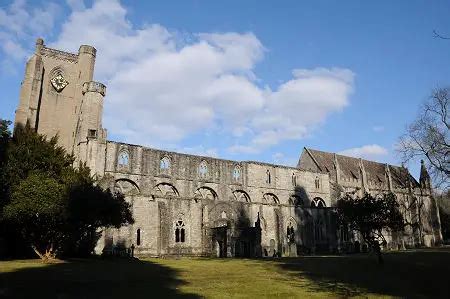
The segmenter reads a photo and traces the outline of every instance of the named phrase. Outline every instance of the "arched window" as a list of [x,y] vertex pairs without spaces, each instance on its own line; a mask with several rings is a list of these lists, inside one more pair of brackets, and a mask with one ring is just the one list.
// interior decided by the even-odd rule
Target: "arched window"
[[175,242],[178,243],[184,243],[185,241],[185,225],[183,221],[182,220],[178,220],[176,223],[175,234]]
[[294,227],[292,223],[289,223],[288,227],[287,225],[287,232],[286,236],[287,236],[288,243],[295,243],[295,232]]
[[237,190],[233,192],[233,193],[235,200],[243,202],[251,202],[249,195],[244,191],[240,190]]
[[206,177],[206,176],[208,172],[208,166],[206,161],[202,161],[199,166],[198,172],[199,170],[199,175],[202,177]]
[[123,167],[128,166],[129,162],[129,155],[127,151],[122,151],[119,153],[118,160],[118,165]]
[[203,199],[216,200],[217,198],[218,197],[216,192],[212,189],[208,187],[200,187],[195,191],[194,196],[196,198]]
[[320,189],[320,181],[319,177],[316,177],[315,180],[315,187],[316,189]]
[[265,193],[263,196],[263,202],[266,203],[274,204],[278,204],[280,203],[278,198],[275,194],[269,193]]
[[241,174],[241,170],[240,166],[235,166],[233,172],[233,177],[234,181],[238,181],[240,178]]
[[271,175],[269,170],[266,170],[266,184],[271,184]]
[[319,197],[314,198],[311,202],[311,207],[313,208],[317,207],[318,208],[325,208],[326,206],[326,205],[323,199]]
[[141,245],[141,230],[139,229],[137,229],[136,234],[136,242],[137,246]]
[[297,178],[294,172],[292,175],[292,183],[293,187],[296,187],[297,185]]
[[167,156],[163,157],[160,161],[160,170],[165,171],[169,170],[170,166],[170,160]]

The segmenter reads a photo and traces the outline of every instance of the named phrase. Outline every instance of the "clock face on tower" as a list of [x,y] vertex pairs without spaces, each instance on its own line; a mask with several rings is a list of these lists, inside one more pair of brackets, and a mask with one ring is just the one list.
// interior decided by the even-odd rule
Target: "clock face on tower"
[[66,81],[62,75],[63,74],[58,73],[51,79],[51,83],[53,87],[54,87],[57,92],[61,92],[69,83],[70,82]]

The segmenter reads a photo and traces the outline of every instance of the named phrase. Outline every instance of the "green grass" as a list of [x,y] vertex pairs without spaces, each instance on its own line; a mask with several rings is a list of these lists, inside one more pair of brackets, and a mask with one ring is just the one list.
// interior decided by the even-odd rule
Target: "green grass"
[[37,260],[24,260],[0,261],[0,297],[67,298],[166,298],[175,297],[198,298],[284,298],[369,297],[448,298],[450,294],[448,275],[450,271],[450,249],[440,249],[438,250],[420,250],[385,254],[385,265],[378,265],[375,258],[364,255],[342,256],[323,256],[258,260],[244,259],[196,259],[184,258],[180,259],[108,260],[97,259],[83,260],[74,260],[50,264],[44,264]]

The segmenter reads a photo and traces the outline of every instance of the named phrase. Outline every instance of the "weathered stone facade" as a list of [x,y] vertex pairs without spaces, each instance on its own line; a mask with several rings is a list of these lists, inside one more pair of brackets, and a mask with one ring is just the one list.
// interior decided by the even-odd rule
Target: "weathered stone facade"
[[[247,246],[253,250],[261,246],[260,252],[273,255],[275,251],[287,254],[289,246],[287,235],[288,227],[295,230],[296,244],[311,248],[307,222],[312,220],[309,209],[311,200],[322,201],[325,206],[330,206],[328,174],[301,170],[296,168],[255,162],[240,162],[169,152],[108,141],[106,149],[106,164],[102,181],[105,187],[115,188],[125,194],[132,202],[136,223],[132,226],[109,232],[107,243],[116,240],[127,246],[135,244],[137,253],[156,255],[174,254],[211,255],[220,255],[221,247],[212,240],[223,237],[217,235],[217,228],[226,227],[226,256],[234,256],[239,246],[243,247]],[[180,219],[185,226],[185,241],[176,243],[175,226]],[[261,235],[242,238],[242,232],[260,222]],[[261,239],[259,244],[251,246],[249,238]],[[324,237],[321,241],[327,249],[330,241]],[[138,230],[140,235],[140,244],[136,247]],[[324,218],[322,237],[326,235]],[[316,181],[321,182],[317,188]]]
[[413,177],[406,168],[364,160],[316,150],[305,148],[298,162],[298,167],[302,169],[321,172],[329,174],[331,190],[331,204],[334,205],[336,200],[345,193],[361,197],[364,193],[369,193],[375,196],[388,192],[394,193],[399,203],[407,225],[405,231],[400,234],[391,235],[387,232],[388,247],[394,248],[400,246],[414,246],[421,245],[430,246],[442,243],[442,238],[439,215],[436,203],[431,194],[431,181],[422,160],[420,183]]
[[[398,191],[378,183],[372,184],[363,177],[355,180],[335,175],[304,152],[297,168],[250,161],[241,162],[170,152],[106,140],[106,131],[102,126],[103,99],[107,90],[103,84],[92,81],[96,51],[91,46],[81,46],[78,55],[46,48],[42,40],[38,39],[35,53],[27,64],[19,106],[16,112],[16,124],[30,123],[40,133],[49,137],[59,134],[61,144],[81,162],[86,162],[103,187],[121,191],[132,205],[135,223],[119,229],[105,229],[96,249],[99,253],[117,246],[134,247],[137,255],[155,255],[251,256],[296,255],[302,252],[333,251],[343,248],[346,242],[353,242],[358,238],[336,227],[333,207],[339,193],[360,190],[375,192],[394,191],[399,194],[418,194],[419,190],[424,201],[431,202],[429,189],[414,185],[412,189]],[[437,243],[438,232],[434,232],[432,241]]]

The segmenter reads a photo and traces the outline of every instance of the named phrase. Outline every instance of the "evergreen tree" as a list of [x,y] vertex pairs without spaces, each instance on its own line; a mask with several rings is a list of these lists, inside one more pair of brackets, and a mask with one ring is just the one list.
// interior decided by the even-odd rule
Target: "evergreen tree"
[[83,165],[77,169],[73,168],[74,157],[67,154],[63,148],[57,145],[57,136],[48,140],[27,125],[23,127],[19,126],[15,129],[13,137],[9,139],[5,153],[5,162],[2,170],[4,187],[3,222],[8,229],[20,233],[26,243],[30,245],[36,254],[45,259],[63,256],[87,255],[92,253],[99,236],[98,230],[102,227],[112,226],[117,227],[133,222],[130,206],[121,194],[116,194],[96,186],[89,169]]

